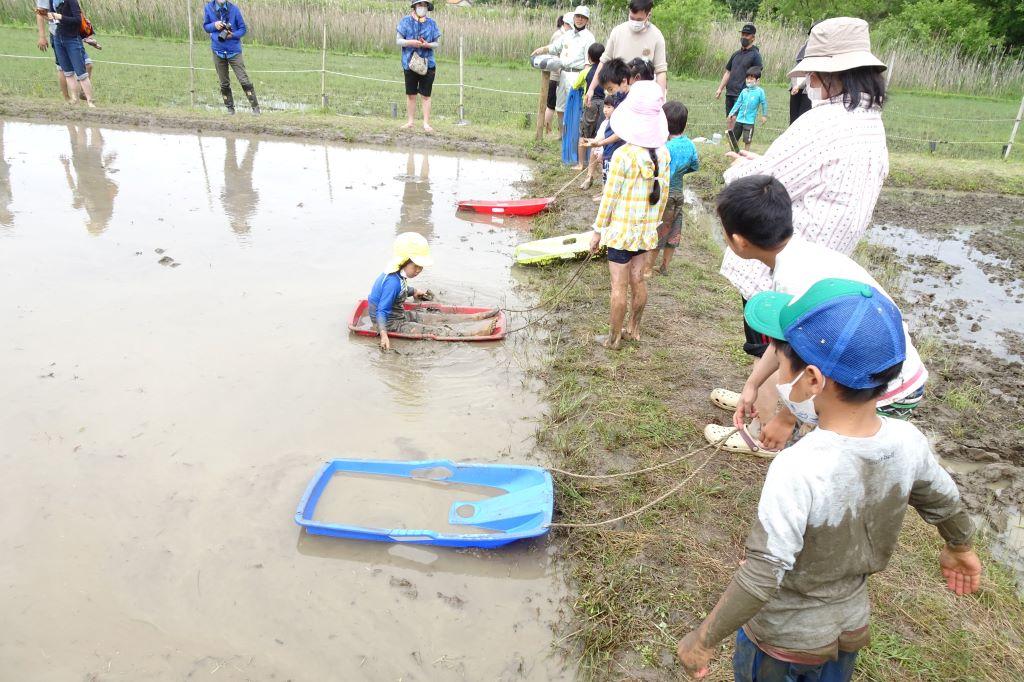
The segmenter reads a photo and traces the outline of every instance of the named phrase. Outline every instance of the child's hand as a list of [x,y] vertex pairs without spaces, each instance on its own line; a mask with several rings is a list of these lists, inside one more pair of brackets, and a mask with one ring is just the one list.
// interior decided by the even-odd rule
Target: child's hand
[[745,420],[757,417],[757,411],[755,403],[758,393],[758,387],[745,384],[738,400],[733,419],[734,428],[743,429],[745,426]]
[[589,138],[581,138],[581,140],[580,145],[585,148],[588,148],[592,146],[593,140]]
[[591,254],[596,254],[599,249],[600,245],[601,237],[600,233],[594,231],[590,243],[589,250]]
[[767,116],[762,116],[761,119],[761,123],[763,124],[767,123],[768,119]]
[[705,648],[700,644],[698,631],[692,631],[679,642],[677,648],[677,657],[688,675],[698,679],[704,678],[708,673],[708,666],[715,653],[714,649]]
[[775,451],[779,451],[783,449],[793,433],[793,429],[796,421],[794,417],[786,411],[780,409],[779,413],[766,424],[762,427],[759,440],[766,450]]
[[381,351],[386,352],[390,350],[390,341],[388,335],[386,331],[381,331],[380,336],[380,343],[379,343]]
[[980,585],[980,577],[982,570],[981,562],[973,550],[955,551],[947,545],[940,551],[939,562],[943,576],[947,582],[947,587],[959,596],[971,594],[977,591]]

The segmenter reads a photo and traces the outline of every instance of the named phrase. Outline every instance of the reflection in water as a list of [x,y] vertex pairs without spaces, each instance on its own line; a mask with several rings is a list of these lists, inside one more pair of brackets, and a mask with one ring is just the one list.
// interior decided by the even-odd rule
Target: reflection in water
[[227,214],[233,231],[239,235],[248,234],[251,228],[250,220],[255,214],[260,196],[253,186],[253,165],[259,142],[255,140],[249,140],[241,165],[237,161],[235,138],[226,138],[226,148],[224,164],[224,184],[221,197],[224,209]]
[[400,218],[396,228],[396,234],[409,231],[416,232],[422,235],[429,240],[433,237],[434,227],[431,218],[433,199],[429,179],[429,156],[424,154],[422,160],[418,177],[415,168],[415,155],[409,151],[407,158],[405,176],[400,178],[404,181],[404,187]]
[[13,200],[10,178],[10,167],[6,160],[4,149],[3,139],[5,123],[0,120],[0,226],[10,227],[13,223],[13,215],[10,207]]
[[[70,139],[71,157],[70,162],[66,155],[60,156],[64,168],[66,181],[73,194],[72,205],[75,209],[85,208],[88,218],[87,229],[90,234],[97,236],[103,233],[108,226],[114,211],[114,200],[118,192],[118,185],[108,177],[108,168],[116,157],[116,153],[103,154],[104,139],[100,128],[74,125],[67,126]],[[71,171],[72,165],[74,169],[73,176]]]

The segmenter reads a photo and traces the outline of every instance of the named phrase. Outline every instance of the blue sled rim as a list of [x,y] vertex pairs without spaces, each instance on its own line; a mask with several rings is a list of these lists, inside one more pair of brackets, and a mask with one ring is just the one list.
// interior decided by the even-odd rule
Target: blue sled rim
[[[553,483],[550,473],[539,466],[463,463],[442,460],[401,461],[357,459],[336,459],[325,462],[308,484],[295,513],[295,522],[312,534],[375,541],[455,547],[495,548],[522,539],[542,536],[548,532],[553,512]],[[438,519],[453,525],[464,524],[493,531],[462,534],[425,529],[375,528],[314,520],[316,505],[333,476],[338,472],[423,479],[489,486],[505,490],[504,494],[474,502],[454,502],[447,519]]]

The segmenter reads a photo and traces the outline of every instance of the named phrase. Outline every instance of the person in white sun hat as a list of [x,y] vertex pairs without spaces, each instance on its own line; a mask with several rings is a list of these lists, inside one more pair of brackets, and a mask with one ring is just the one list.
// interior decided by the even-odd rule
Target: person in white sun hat
[[535,49],[531,56],[545,54],[558,55],[561,67],[557,89],[556,105],[555,109],[561,119],[564,114],[569,90],[587,64],[587,50],[596,40],[589,28],[590,12],[588,7],[580,5],[572,12],[564,15],[564,23],[570,27],[548,45]]
[[[788,75],[807,76],[807,92],[813,108],[795,121],[761,156],[751,152],[729,153],[735,163],[723,174],[726,184],[751,175],[771,175],[782,182],[792,200],[794,232],[801,238],[849,256],[864,235],[889,168],[887,144],[881,113],[886,100],[885,64],[871,53],[868,22],[857,18],[841,17],[824,20],[811,29],[804,57]],[[736,288],[743,303],[758,292],[772,289],[771,271],[756,260],[743,260],[727,249],[720,271]],[[719,387],[711,392],[712,403],[747,418],[756,412],[754,381],[749,381],[740,394]],[[767,347],[768,340],[745,325],[745,352],[760,358]],[[776,449],[784,444],[785,426],[780,420],[762,438],[762,444]],[[750,379],[761,379],[767,391],[774,391],[772,382],[757,375],[757,365]],[[767,425],[770,414],[760,413],[762,424]]]
[[[610,126],[625,143],[611,158],[600,206],[594,222],[590,249],[593,254],[602,244],[606,247],[611,283],[609,336],[601,342],[608,349],[619,350],[622,339],[639,342],[641,318],[647,301],[647,288],[643,274],[649,258],[640,256],[657,247],[659,227],[666,207],[669,192],[670,156],[665,146],[668,136],[668,122],[663,110],[664,92],[656,81],[638,81],[631,86],[629,94],[611,115]],[[627,288],[632,291],[630,323],[624,328]]]

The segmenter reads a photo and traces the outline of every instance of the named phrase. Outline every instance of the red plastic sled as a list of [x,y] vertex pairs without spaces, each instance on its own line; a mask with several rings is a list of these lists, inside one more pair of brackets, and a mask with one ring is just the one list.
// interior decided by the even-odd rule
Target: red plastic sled
[[539,198],[505,201],[484,200],[476,201],[460,201],[457,209],[497,215],[529,216],[537,214],[545,209],[554,201],[554,197]]
[[[499,311],[493,333],[486,336],[467,336],[449,337],[433,335],[420,335],[389,332],[388,337],[418,340],[423,339],[452,342],[472,342],[495,341],[503,339],[508,331],[508,324],[504,311]],[[414,310],[428,308],[436,312],[450,314],[473,314],[492,310],[494,308],[454,306],[444,305],[431,302],[404,303],[404,310]],[[368,301],[364,299],[355,306],[348,324],[350,331],[363,336],[379,336],[377,329],[368,329],[359,325],[360,319],[367,315]]]

